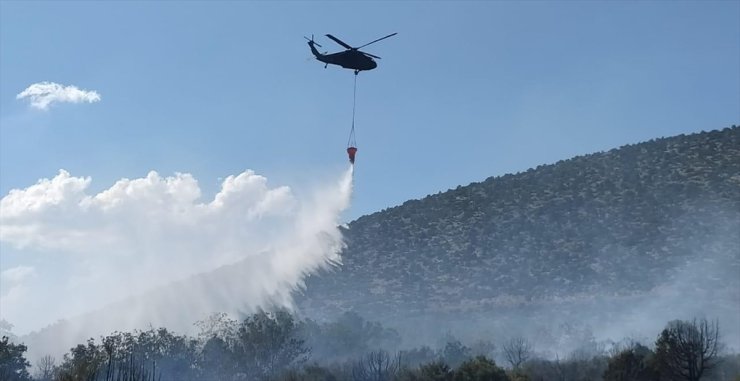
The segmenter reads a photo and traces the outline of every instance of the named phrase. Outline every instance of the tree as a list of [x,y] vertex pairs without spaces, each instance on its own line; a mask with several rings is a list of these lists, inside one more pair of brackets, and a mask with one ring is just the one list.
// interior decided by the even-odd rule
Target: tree
[[304,363],[310,351],[305,345],[305,341],[298,337],[298,328],[291,314],[283,310],[272,313],[261,312],[247,318],[240,324],[234,349],[239,369],[250,379],[261,379],[270,376],[283,369]]
[[708,322],[705,318],[699,321],[695,319],[691,322],[678,320],[670,322],[657,339],[656,344],[656,355],[661,375],[672,380],[698,381],[702,376],[716,365],[721,349],[721,344],[719,340],[719,322]]
[[470,354],[474,357],[480,356],[491,357],[495,356],[496,347],[494,343],[489,340],[480,339],[470,344]]
[[454,375],[454,381],[510,381],[504,370],[496,365],[494,361],[482,356],[466,361],[459,366]]
[[233,355],[226,342],[218,336],[214,336],[206,341],[200,353],[200,368],[206,379],[214,379],[212,380],[226,379],[234,374],[235,363]]
[[521,336],[517,336],[512,338],[502,345],[503,353],[507,361],[511,364],[512,368],[516,370],[531,357],[532,351],[532,345],[528,340]]
[[302,324],[303,336],[308,340],[308,346],[312,348],[312,355],[314,359],[320,359],[327,362],[342,361],[360,357],[372,350],[378,348],[384,348],[388,350],[396,349],[401,340],[397,331],[383,327],[380,323],[367,321],[354,312],[346,312],[334,322],[319,324],[309,319]]
[[454,374],[448,365],[440,361],[435,361],[423,365],[416,369],[404,369],[394,381],[452,381]]
[[544,380],[561,381],[567,381],[563,373],[564,373],[562,364],[559,359],[552,361],[540,358],[533,358],[533,359],[525,363],[517,373],[522,372],[532,380],[540,381]]
[[163,328],[156,330],[152,328],[144,331],[124,332],[115,332],[108,336],[101,337],[100,344],[89,338],[86,345],[78,345],[70,350],[59,367],[53,367],[53,359],[42,361],[40,368],[45,369],[54,368],[54,379],[60,380],[113,381],[125,380],[148,381],[170,381],[188,379],[197,362],[195,354],[195,341],[182,336],[175,336]]
[[14,325],[4,319],[0,319],[0,337],[8,337],[10,341],[11,340],[15,340],[17,337],[12,332]]
[[657,380],[659,376],[652,363],[653,352],[648,348],[639,344],[634,344],[633,346],[622,351],[611,357],[608,361],[607,369],[604,373],[604,381],[648,381]]
[[0,342],[0,380],[15,381],[20,381],[31,380],[30,375],[26,369],[31,365],[24,356],[24,352],[26,352],[27,348],[24,344],[12,344],[7,336],[3,336]]
[[442,355],[443,358],[446,363],[453,367],[458,366],[466,360],[470,358],[470,349],[457,340],[447,342],[443,350]]
[[428,346],[421,346],[423,347],[414,348],[407,350],[401,351],[400,354],[403,360],[403,367],[415,368],[423,364],[427,364],[437,360],[438,357],[436,352]]
[[159,381],[177,381],[189,378],[192,373],[197,362],[197,355],[198,341],[183,335],[176,335],[163,328],[159,328],[156,332],[156,340],[157,346],[155,355],[160,357],[157,365]]
[[236,336],[236,332],[238,328],[238,322],[232,319],[225,313],[215,313],[203,320],[197,321],[194,325],[199,328],[198,338],[200,342],[204,344],[213,337],[217,337],[226,342],[232,341]]
[[79,344],[75,347],[71,348],[70,353],[64,355],[64,360],[60,368],[60,377],[63,379],[80,380],[95,380],[102,368],[106,360],[106,356],[103,350],[95,344],[93,339],[88,339],[87,345]]
[[50,355],[46,355],[39,359],[36,365],[37,370],[37,374],[35,378],[40,381],[51,381],[54,377],[54,373],[56,365],[54,357]]
[[513,381],[532,381],[532,379],[525,373],[519,370],[516,370],[509,375],[510,380]]
[[400,367],[400,359],[397,357],[392,359],[389,353],[383,350],[377,350],[369,353],[361,358],[355,365],[352,370],[352,376],[354,381],[389,381],[394,379]]
[[451,381],[454,374],[448,365],[440,361],[437,361],[421,366],[419,370],[420,375],[422,380],[431,381]]
[[337,381],[337,377],[332,373],[330,369],[322,367],[318,365],[314,364],[309,366],[304,367],[302,376],[300,381]]
[[272,381],[338,381],[339,379],[334,375],[330,369],[315,364],[313,365],[306,366],[301,370],[291,369],[276,377],[269,379]]

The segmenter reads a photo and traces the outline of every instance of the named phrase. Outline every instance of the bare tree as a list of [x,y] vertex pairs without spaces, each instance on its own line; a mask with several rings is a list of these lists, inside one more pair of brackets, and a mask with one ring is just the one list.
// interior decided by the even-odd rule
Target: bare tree
[[719,325],[717,321],[709,322],[705,319],[698,321],[694,318],[693,322],[674,320],[664,329],[656,342],[656,353],[661,367],[661,371],[666,373],[674,379],[680,379],[690,381],[697,381],[718,363],[721,346],[719,339]]
[[394,359],[385,350],[380,350],[371,352],[359,360],[352,369],[353,381],[388,381],[392,380],[398,371],[400,366],[400,359],[397,355]]
[[56,366],[54,357],[47,355],[39,359],[36,365],[37,371],[36,375],[36,379],[43,381],[51,381],[54,377],[55,366]]
[[528,340],[521,336],[517,336],[512,338],[503,344],[502,348],[505,358],[511,365],[513,369],[519,369],[520,366],[530,358],[533,350],[532,345]]

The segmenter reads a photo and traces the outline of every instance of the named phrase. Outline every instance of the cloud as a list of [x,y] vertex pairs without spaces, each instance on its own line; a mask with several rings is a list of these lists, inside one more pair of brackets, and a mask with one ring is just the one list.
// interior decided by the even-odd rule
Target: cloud
[[[164,177],[153,171],[141,178],[119,180],[109,188],[95,194],[87,193],[92,181],[90,177],[76,177],[61,169],[55,177],[41,180],[23,189],[14,189],[0,200],[0,243],[17,251],[21,262],[35,264],[34,277],[28,278],[24,267],[6,270],[2,277],[14,280],[26,275],[24,300],[1,300],[3,317],[17,326],[20,331],[34,329],[57,319],[81,314],[115,302],[150,294],[155,290],[169,287],[168,295],[183,293],[188,295],[168,296],[167,300],[180,300],[185,307],[175,315],[188,325],[207,314],[219,311],[241,313],[276,305],[292,307],[291,293],[302,286],[304,276],[340,262],[339,253],[344,246],[339,228],[341,212],[348,207],[351,190],[351,172],[344,173],[337,183],[319,186],[307,199],[297,198],[289,187],[271,187],[266,178],[248,170],[223,180],[220,190],[212,200],[203,201],[198,181],[187,172]],[[157,311],[157,305],[125,314],[129,325],[155,321],[165,324],[172,311]],[[45,317],[39,317],[28,311],[27,305],[44,305]],[[222,274],[202,278],[210,273]]]
[[31,106],[37,109],[43,110],[47,110],[51,104],[56,102],[77,103],[87,102],[92,103],[100,101],[101,97],[96,91],[81,90],[75,86],[65,86],[51,82],[39,82],[31,85],[15,97],[19,99],[29,98]]

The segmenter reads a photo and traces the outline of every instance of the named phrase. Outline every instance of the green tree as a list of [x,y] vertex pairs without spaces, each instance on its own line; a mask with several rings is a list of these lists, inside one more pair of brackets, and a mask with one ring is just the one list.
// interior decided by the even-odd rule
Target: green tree
[[301,371],[293,369],[284,372],[278,376],[270,379],[272,381],[338,381],[338,378],[332,373],[330,369],[317,365],[305,366]]
[[157,375],[159,381],[175,381],[188,379],[192,374],[194,366],[197,362],[197,340],[183,335],[176,335],[163,328],[156,330],[156,351],[154,355],[158,355],[157,369],[160,371]]
[[510,381],[504,370],[496,365],[494,361],[483,356],[479,356],[464,362],[457,368],[454,374],[454,381]]
[[75,347],[71,348],[70,353],[64,355],[64,360],[60,368],[60,378],[64,380],[95,380],[103,369],[103,365],[107,359],[103,349],[95,344],[94,339],[88,339],[87,345],[79,344]]
[[624,350],[609,359],[607,369],[604,374],[604,381],[648,381],[657,380],[659,377],[658,373],[653,364],[654,353],[648,348],[639,344],[636,344],[631,347]]
[[404,369],[394,381],[452,381],[454,373],[448,365],[441,361],[436,361],[422,365],[416,369]]
[[439,361],[436,361],[431,363],[423,365],[419,368],[419,373],[422,378],[421,379],[425,381],[451,381],[453,376],[453,372],[449,366],[443,362]]
[[518,370],[514,370],[509,376],[510,380],[513,381],[530,381],[532,380],[529,375],[525,373],[520,369]]
[[454,367],[458,366],[466,360],[470,358],[470,349],[457,340],[453,340],[446,343],[446,344],[442,352],[442,356],[445,362],[451,366]]
[[24,352],[26,352],[27,348],[24,344],[12,344],[7,336],[3,336],[0,342],[0,380],[15,381],[23,381],[31,379],[27,369],[31,365],[24,356]]
[[469,346],[470,354],[474,357],[480,356],[493,357],[496,351],[496,346],[493,342],[489,340],[480,339],[475,341]]
[[310,351],[306,346],[304,340],[298,336],[298,327],[291,314],[282,310],[272,313],[260,312],[245,319],[239,326],[234,351],[237,360],[238,370],[251,379],[263,379],[276,374],[281,370],[304,363],[307,359]]
[[307,339],[307,344],[312,350],[312,358],[326,361],[340,361],[359,358],[375,348],[384,348],[390,350],[395,350],[401,340],[397,331],[383,327],[380,323],[367,321],[354,312],[345,312],[334,322],[319,324],[310,320],[303,323],[301,327],[303,337]]
[[199,363],[204,379],[220,380],[230,378],[235,372],[236,367],[233,355],[228,345],[224,340],[217,336],[213,336],[212,338],[206,341],[200,353],[200,359]]
[[199,328],[198,338],[203,344],[215,336],[226,342],[234,341],[238,327],[238,323],[236,320],[232,319],[225,313],[215,313],[203,320],[197,321],[194,325]]
[[9,340],[15,340],[17,337],[12,333],[13,325],[11,323],[4,319],[0,319],[0,336],[9,338]]

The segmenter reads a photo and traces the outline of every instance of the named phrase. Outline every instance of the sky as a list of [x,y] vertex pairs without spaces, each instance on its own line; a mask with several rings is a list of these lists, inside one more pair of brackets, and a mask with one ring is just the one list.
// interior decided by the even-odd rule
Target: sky
[[[0,6],[0,197],[6,198],[13,189],[27,189],[43,178],[84,185],[88,196],[109,190],[122,179],[145,179],[156,170],[152,184],[167,184],[185,173],[197,182],[195,197],[208,204],[223,188],[224,179],[251,171],[265,178],[267,190],[288,187],[296,197],[309,196],[318,185],[337,180],[348,166],[345,150],[351,124],[353,72],[313,60],[304,37],[314,35],[323,52],[343,50],[323,35],[331,33],[355,47],[396,31],[397,35],[362,49],[381,57],[376,70],[360,73],[357,79],[356,129],[358,150],[351,204],[341,215],[342,222],[472,182],[654,138],[723,128],[740,122],[740,1],[612,2],[584,1],[396,2],[249,2],[243,1],[81,2],[1,1]],[[0,243],[0,268],[9,280],[39,276],[27,268],[36,249],[9,241],[8,229]],[[32,94],[47,91],[59,95],[55,98],[34,98]]]

